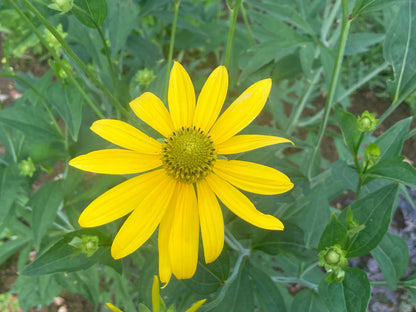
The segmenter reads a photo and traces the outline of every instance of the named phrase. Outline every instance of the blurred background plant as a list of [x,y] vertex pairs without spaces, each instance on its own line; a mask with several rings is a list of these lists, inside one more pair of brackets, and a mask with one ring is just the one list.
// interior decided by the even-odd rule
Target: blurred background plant
[[[124,311],[146,311],[142,306],[152,306],[151,286],[157,270],[157,241],[154,237],[131,256],[117,261],[110,257],[111,242],[122,220],[94,229],[81,229],[77,222],[80,212],[95,198],[127,177],[85,174],[68,166],[67,161],[75,156],[110,145],[88,130],[93,121],[103,118],[123,119],[156,138],[156,134],[128,109],[128,102],[148,90],[166,101],[167,79],[173,59],[180,61],[189,72],[198,93],[211,70],[225,63],[231,76],[226,106],[250,84],[268,77],[273,78],[273,86],[266,109],[245,132],[283,136],[295,142],[295,147],[273,146],[230,157],[260,163],[279,169],[289,176],[296,186],[290,193],[277,196],[247,195],[261,211],[275,215],[286,224],[283,233],[261,230],[243,222],[224,209],[227,234],[226,247],[218,260],[206,266],[202,256],[195,276],[189,280],[173,280],[159,293],[167,305],[183,312],[198,300],[207,299],[198,311],[411,311],[416,303],[416,229],[415,225],[416,145],[414,124],[410,116],[414,115],[416,80],[416,2],[409,0],[174,0],[93,0],[19,1],[0,1],[1,76],[13,82],[13,90],[2,88],[3,98],[0,111],[0,270],[18,272],[18,279],[6,282],[0,279],[0,303],[4,306],[17,295],[19,305],[25,311],[50,305],[55,297],[76,294],[81,305],[70,307],[69,311],[110,311],[104,304],[110,302]],[[374,118],[368,128],[359,123],[365,117]],[[332,251],[331,257],[317,257]]]

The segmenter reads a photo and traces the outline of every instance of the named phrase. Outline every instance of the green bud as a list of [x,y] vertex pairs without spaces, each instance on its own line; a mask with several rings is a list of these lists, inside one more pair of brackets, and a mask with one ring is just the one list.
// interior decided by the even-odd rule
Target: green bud
[[51,59],[49,62],[50,67],[54,70],[55,74],[60,80],[64,82],[68,76],[67,73],[68,72],[72,72],[72,68],[69,63],[65,60],[59,60],[58,62]]
[[155,76],[154,72],[152,70],[146,69],[142,69],[144,70],[139,70],[136,75],[135,78],[137,82],[140,86],[146,87],[154,80]]
[[368,145],[364,152],[368,162],[368,168],[372,167],[378,160],[380,156],[381,152],[379,147],[377,144],[373,143],[372,143]]
[[19,170],[21,175],[31,177],[33,176],[33,174],[36,170],[35,166],[31,158],[29,156],[27,159],[22,161],[19,165]]
[[376,119],[374,114],[367,112],[369,111],[364,111],[361,116],[357,118],[357,124],[358,130],[362,132],[371,131],[375,130],[375,128],[378,122],[378,119]]
[[341,246],[337,244],[327,248],[323,250],[319,253],[319,264],[320,266],[324,266],[325,270],[329,272],[338,272],[343,267],[347,265],[348,264],[345,252],[341,247]]
[[[47,29],[45,29],[44,33],[44,37],[49,47],[53,49],[57,52],[58,52],[61,46],[61,45],[54,35]],[[64,32],[61,24],[59,24],[55,29],[63,39],[66,38],[67,34],[67,33]]]
[[73,4],[73,0],[54,0],[54,2],[48,5],[48,7],[54,10],[59,11],[63,14],[67,12],[72,9]]
[[94,235],[82,235],[81,238],[77,237],[74,237],[69,244],[70,245],[76,248],[78,251],[75,255],[80,252],[84,254],[88,257],[91,257],[99,248],[99,237]]

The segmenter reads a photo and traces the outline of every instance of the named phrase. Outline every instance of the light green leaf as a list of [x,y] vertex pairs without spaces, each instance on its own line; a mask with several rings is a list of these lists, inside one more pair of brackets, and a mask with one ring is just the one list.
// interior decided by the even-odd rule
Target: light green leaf
[[328,310],[325,305],[322,301],[319,295],[312,290],[308,289],[305,289],[296,294],[293,300],[290,312],[328,312],[334,310]]
[[368,48],[373,45],[382,42],[386,36],[384,34],[376,33],[353,33],[348,35],[348,37],[345,50],[344,55],[352,55],[368,51]]
[[403,275],[407,269],[409,262],[409,254],[408,247],[405,241],[400,237],[394,234],[388,232],[383,238],[379,245],[373,250],[371,252],[372,255],[377,262],[384,276],[387,283],[392,290],[396,290],[398,281]]
[[347,229],[338,219],[336,215],[333,212],[329,221],[320,239],[318,247],[318,251],[324,250],[325,248],[330,247],[336,244],[342,245],[346,239]]
[[98,27],[102,25],[107,15],[107,0],[75,0],[71,12],[76,16],[78,20],[86,26],[92,28]]
[[329,311],[344,312],[366,312],[370,297],[370,284],[367,276],[365,272],[356,268],[345,268],[345,280],[341,283],[335,282],[329,283],[324,279],[322,279],[319,285],[319,292],[320,296],[325,303]]
[[48,90],[48,98],[53,107],[57,110],[59,114],[64,120],[69,130],[74,141],[77,141],[78,133],[81,125],[82,115],[82,102],[83,102],[81,93],[77,89],[74,84],[69,82],[64,85],[63,86],[60,82],[51,84]]
[[[350,245],[347,251],[347,257],[356,257],[361,256],[369,252],[377,246],[385,234],[391,221],[393,206],[395,202],[398,188],[397,184],[390,184],[379,189],[356,201],[350,206],[355,220],[366,227],[359,232]],[[341,220],[346,220],[347,209],[344,209],[339,218]]]
[[391,7],[395,1],[396,0],[358,0],[355,5],[352,15],[355,16],[358,14],[364,14],[362,13],[372,12],[376,10],[381,9],[384,7],[389,6]]
[[358,150],[358,145],[360,141],[361,132],[358,130],[357,123],[357,117],[352,114],[348,112],[337,106],[335,106],[335,116],[342,131],[344,138],[346,144],[353,158]]
[[414,0],[404,0],[396,3],[399,7],[395,16],[390,17],[391,23],[387,30],[386,37],[384,44],[384,56],[387,61],[392,64],[395,75],[395,80],[390,84],[390,88],[393,94],[393,103],[400,99],[403,100],[416,89],[416,3]]
[[34,238],[35,247],[39,250],[42,238],[46,233],[48,229],[54,221],[57,213],[61,206],[63,202],[63,198],[61,185],[61,181],[53,181],[43,185],[38,192],[36,192],[29,203],[32,208],[32,226]]
[[377,163],[376,165],[366,172],[365,177],[370,179],[364,183],[366,183],[376,178],[381,178],[394,181],[398,183],[402,183],[412,188],[416,188],[416,169],[407,162],[403,161],[404,157],[399,156],[397,157],[393,157]]

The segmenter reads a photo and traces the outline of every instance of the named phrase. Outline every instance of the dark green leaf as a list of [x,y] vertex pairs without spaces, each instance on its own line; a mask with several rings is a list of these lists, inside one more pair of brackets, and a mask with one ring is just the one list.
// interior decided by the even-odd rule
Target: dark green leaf
[[[369,252],[377,246],[385,234],[391,221],[393,206],[396,199],[398,187],[396,184],[390,184],[379,189],[356,201],[350,206],[354,217],[354,221],[358,221],[359,224],[366,225],[364,229],[360,231],[348,247],[347,254],[348,257],[356,257],[361,256]],[[341,220],[346,220],[347,208],[341,214],[339,218]]]
[[386,159],[396,156],[399,156],[403,147],[404,141],[409,129],[412,118],[413,117],[409,117],[400,121],[396,123],[389,129],[379,137],[373,142],[378,145],[381,152],[380,157],[380,161]]
[[78,20],[86,26],[91,28],[95,28],[101,26],[105,19],[107,15],[107,0],[74,0],[74,4],[72,9],[72,13],[76,16]]
[[296,294],[293,300],[290,312],[326,312],[333,311],[332,309],[328,310],[317,293],[309,289],[305,289]]
[[398,236],[391,233],[387,232],[380,243],[371,253],[377,262],[384,276],[387,283],[392,290],[397,290],[397,285],[398,279],[400,279],[405,272],[408,266],[409,262],[409,254],[408,247],[406,243],[403,239]]
[[374,33],[353,33],[348,35],[348,38],[344,54],[347,55],[352,55],[368,51],[368,48],[372,45],[379,43],[384,40],[385,36],[384,34]]
[[266,273],[252,265],[249,262],[247,265],[247,270],[249,275],[254,282],[254,290],[261,307],[261,311],[266,312],[283,312],[287,311],[283,297],[276,285]]
[[374,11],[382,8],[388,6],[392,6],[394,2],[398,2],[394,0],[358,0],[355,5],[352,15],[355,16],[359,14],[361,14]]
[[109,247],[100,248],[95,254],[90,257],[86,257],[68,243],[76,236],[81,237],[82,234],[91,235],[96,235],[100,237],[100,243],[105,240],[97,230],[88,229],[86,230],[81,230],[70,233],[67,234],[50,248],[39,256],[23,270],[21,274],[32,276],[48,274],[59,272],[72,272],[86,269],[98,262],[101,258],[110,253]]
[[30,204],[32,208],[32,226],[35,246],[38,251],[43,237],[56,218],[56,215],[61,206],[63,202],[63,198],[61,185],[61,181],[55,181],[44,184],[40,189],[31,199]]
[[343,110],[343,109],[335,105],[335,116],[342,131],[344,138],[346,144],[353,158],[358,150],[360,141],[361,133],[358,129],[357,124],[357,117],[352,114]]
[[336,215],[332,213],[329,221],[323,233],[319,242],[318,251],[324,250],[325,248],[330,247],[336,244],[342,245],[345,241],[347,232],[347,228],[339,221]]
[[32,239],[29,237],[22,237],[20,238],[16,238],[16,239],[5,242],[0,242],[0,265],[19,250]]
[[12,166],[6,167],[0,166],[0,228],[4,225],[5,219],[9,212],[12,205],[18,194],[20,190],[20,185],[24,180],[23,176],[19,175],[17,166]]
[[345,268],[345,278],[342,283],[334,282],[329,284],[324,278],[319,285],[319,292],[320,296],[325,303],[329,311],[346,312],[366,312],[370,297],[370,284],[367,276],[365,272],[356,268]]
[[396,4],[399,8],[394,16],[390,16],[391,23],[387,30],[386,37],[384,44],[384,56],[387,61],[392,64],[395,75],[395,79],[389,86],[392,92],[393,101],[403,100],[415,90],[416,86],[416,38],[414,35],[416,32],[416,2],[412,0],[401,1]]
[[365,177],[372,179],[377,178],[381,178],[394,181],[398,183],[402,183],[412,188],[416,188],[416,169],[407,162],[403,161],[404,157],[393,157],[377,163],[376,165],[366,172]]

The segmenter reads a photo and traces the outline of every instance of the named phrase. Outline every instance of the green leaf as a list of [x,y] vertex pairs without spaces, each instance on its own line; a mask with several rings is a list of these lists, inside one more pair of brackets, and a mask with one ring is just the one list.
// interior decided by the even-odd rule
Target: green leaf
[[29,204],[32,208],[32,226],[34,238],[35,247],[39,250],[42,238],[46,233],[49,227],[51,226],[55,219],[58,211],[63,203],[63,197],[61,183],[60,181],[54,181],[45,184],[41,187],[39,191],[35,193],[31,200]]
[[360,141],[361,133],[358,129],[357,124],[357,117],[352,114],[343,110],[343,109],[335,105],[335,116],[342,131],[344,138],[346,144],[353,158],[358,150]]
[[80,237],[82,235],[96,235],[100,237],[100,243],[105,240],[99,231],[92,229],[85,229],[66,234],[66,235],[51,247],[39,256],[22,271],[21,274],[31,276],[49,274],[59,272],[72,272],[86,269],[98,262],[101,258],[110,253],[109,247],[100,248],[95,254],[90,257],[86,257],[85,255],[80,253],[73,247],[69,245],[69,242],[76,236]]
[[400,237],[394,234],[387,232],[378,246],[373,250],[371,252],[372,255],[377,262],[384,276],[387,283],[392,290],[396,290],[397,288],[398,279],[400,279],[406,271],[409,263],[409,254],[408,247],[405,241]]
[[290,312],[324,312],[335,311],[331,309],[328,310],[318,294],[313,291],[309,289],[305,289],[296,294],[293,300]]
[[[350,206],[354,217],[354,221],[358,221],[360,225],[365,225],[365,228],[358,233],[347,249],[347,257],[356,257],[361,256],[369,252],[377,246],[385,234],[391,221],[393,207],[396,199],[398,187],[397,184],[390,184],[379,189],[356,201]],[[347,214],[347,209],[344,209],[339,218],[341,220],[346,220]]]
[[27,312],[30,307],[34,307],[40,305],[48,305],[52,302],[55,297],[60,296],[61,288],[53,276],[48,275],[42,276],[29,277],[20,274],[17,280],[13,287],[12,292],[17,294],[19,299],[19,303],[23,310]]
[[283,297],[275,283],[271,279],[266,273],[247,262],[247,270],[249,275],[254,283],[254,290],[259,303],[261,307],[261,311],[266,312],[285,312],[287,311]]
[[0,265],[19,250],[26,244],[30,241],[31,241],[31,237],[21,237],[5,242],[0,242]]
[[345,241],[347,233],[347,229],[338,219],[336,215],[332,213],[329,221],[320,239],[318,247],[318,251],[324,250],[325,248],[330,247],[336,244],[338,244],[342,246]]
[[274,255],[295,255],[301,258],[306,258],[313,257],[317,253],[313,251],[305,246],[304,239],[304,235],[303,230],[296,225],[289,222],[285,223],[285,227],[284,231],[269,231],[266,235],[262,236],[254,241],[252,247],[253,249],[257,249],[269,254]]
[[374,33],[353,33],[348,35],[348,37],[345,50],[344,55],[352,55],[368,51],[368,48],[372,45],[382,42],[386,36],[384,34]]
[[74,4],[71,11],[76,16],[78,20],[86,26],[91,28],[95,28],[102,25],[107,15],[107,0],[74,0]]
[[223,301],[215,309],[216,312],[226,312],[233,311],[246,312],[250,312],[254,311],[254,294],[247,270],[242,263],[242,267],[236,278],[232,283],[228,289]]
[[412,117],[410,117],[399,121],[396,123],[389,129],[379,137],[373,142],[378,145],[381,151],[380,157],[380,161],[386,159],[396,156],[399,156],[403,147],[404,141],[409,129]]
[[139,13],[137,4],[130,0],[126,0],[122,1],[109,1],[109,10],[111,13],[106,23],[109,33],[109,37],[111,44],[111,56],[114,57],[118,52],[118,51],[124,47],[127,39],[133,29],[137,25],[138,13]]
[[200,259],[194,276],[190,279],[184,280],[185,285],[191,289],[196,293],[203,295],[208,295],[216,291],[228,277],[230,269],[230,263],[229,256],[227,251],[223,250],[223,251],[219,258],[213,262],[205,265],[205,262],[202,258]]
[[6,167],[0,166],[0,228],[2,228],[6,221],[5,219],[9,212],[20,190],[20,185],[24,180],[23,176],[20,176],[18,170],[17,166],[12,166]]
[[405,0],[395,3],[399,8],[394,16],[390,16],[391,23],[387,30],[384,45],[384,56],[387,61],[392,64],[395,75],[395,79],[389,86],[393,94],[393,103],[400,99],[403,100],[413,92],[416,88],[416,38],[414,34],[416,34],[416,2],[412,0]]
[[396,0],[358,0],[355,5],[352,15],[355,17],[356,15],[375,11],[375,10],[382,9],[382,8],[387,6],[391,7],[395,1]]
[[368,170],[364,176],[368,179],[365,179],[363,184],[371,181],[372,179],[379,178],[390,180],[398,183],[402,183],[412,188],[416,188],[416,169],[407,162],[403,161],[404,157],[399,156],[397,157],[393,157],[377,163],[376,165]]
[[346,312],[366,312],[370,297],[370,284],[366,273],[360,269],[354,268],[345,268],[345,277],[342,283],[335,282],[329,283],[324,279],[322,279],[319,285],[319,295],[325,303],[329,311]]
[[79,130],[81,125],[82,115],[82,95],[77,89],[74,84],[69,82],[64,85],[63,86],[60,82],[51,84],[48,90],[48,99],[52,106],[56,109],[59,114],[64,120],[69,130],[74,141],[78,140],[77,139]]

